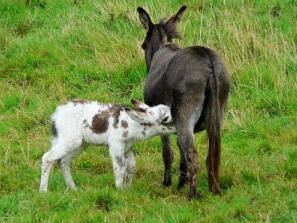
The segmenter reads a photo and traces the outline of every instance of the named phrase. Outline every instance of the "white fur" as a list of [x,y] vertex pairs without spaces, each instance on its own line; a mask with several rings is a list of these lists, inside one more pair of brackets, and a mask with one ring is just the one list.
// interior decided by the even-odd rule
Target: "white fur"
[[[52,121],[55,125],[58,135],[53,137],[51,149],[42,156],[40,191],[46,193],[48,186],[48,180],[51,168],[54,162],[58,161],[59,165],[62,170],[66,183],[70,188],[76,190],[70,171],[70,163],[82,150],[81,146],[83,142],[101,145],[108,145],[109,151],[112,161],[115,178],[115,184],[117,188],[127,187],[131,184],[132,178],[136,163],[131,147],[134,141],[146,139],[159,134],[173,133],[175,130],[174,126],[168,127],[168,123],[172,123],[172,119],[169,107],[161,105],[150,107],[143,103],[137,102],[136,106],[139,110],[125,110],[122,106],[118,119],[117,127],[114,126],[115,120],[114,116],[109,115],[108,122],[108,128],[105,132],[97,133],[92,128],[92,124],[94,116],[102,115],[107,112],[112,112],[113,104],[101,104],[95,101],[80,103],[73,101],[58,107],[52,117]],[[122,125],[122,121],[126,122],[129,126]],[[168,119],[164,120],[165,116]]]

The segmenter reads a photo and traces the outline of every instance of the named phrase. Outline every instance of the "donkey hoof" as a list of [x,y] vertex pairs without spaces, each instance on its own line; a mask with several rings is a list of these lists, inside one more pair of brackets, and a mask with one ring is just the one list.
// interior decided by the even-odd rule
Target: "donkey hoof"
[[199,199],[202,198],[202,194],[199,192],[195,192],[197,193],[189,193],[188,196],[188,200],[190,200],[190,201],[195,199]]
[[216,195],[221,195],[222,194],[220,188],[213,188],[212,187],[211,192]]
[[172,183],[171,179],[164,179],[163,181],[163,185],[167,187],[171,186],[172,184]]
[[182,176],[179,180],[178,187],[177,185],[177,190],[178,190],[182,189],[187,182],[187,178],[182,178]]
[[214,184],[210,184],[209,187],[209,191],[216,195],[221,195],[221,191],[220,186],[213,183]]

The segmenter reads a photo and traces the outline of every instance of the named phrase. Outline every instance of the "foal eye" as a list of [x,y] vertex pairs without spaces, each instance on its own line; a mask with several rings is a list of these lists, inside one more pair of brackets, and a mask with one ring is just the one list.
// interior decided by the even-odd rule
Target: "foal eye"
[[167,122],[169,117],[168,116],[166,117],[161,121],[166,122]]

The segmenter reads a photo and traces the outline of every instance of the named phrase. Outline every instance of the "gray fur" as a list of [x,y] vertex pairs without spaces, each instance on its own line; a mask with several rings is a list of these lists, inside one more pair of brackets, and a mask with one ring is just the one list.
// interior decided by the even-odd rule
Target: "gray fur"
[[[178,144],[180,149],[181,158],[180,169],[181,173],[179,181],[179,188],[183,186],[188,181],[190,185],[190,192],[189,197],[192,198],[196,196],[196,182],[198,166],[197,153],[194,144],[194,137],[193,133],[205,130],[207,130],[209,141],[209,151],[207,164],[209,185],[209,190],[215,193],[220,193],[219,182],[220,142],[220,130],[223,113],[228,97],[230,84],[226,68],[223,61],[217,53],[211,49],[201,46],[193,46],[185,48],[180,48],[172,43],[172,38],[176,38],[180,37],[177,26],[186,8],[184,5],[176,14],[166,21],[156,24],[152,23],[148,13],[144,9],[139,7],[138,11],[140,19],[147,31],[145,39],[142,45],[145,53],[145,59],[148,73],[144,89],[144,99],[147,104],[152,105],[163,104],[170,105],[172,114],[177,131]],[[163,159],[165,167],[164,181],[163,184],[167,186],[171,184],[171,166],[173,155],[168,136],[162,136],[163,150]]]

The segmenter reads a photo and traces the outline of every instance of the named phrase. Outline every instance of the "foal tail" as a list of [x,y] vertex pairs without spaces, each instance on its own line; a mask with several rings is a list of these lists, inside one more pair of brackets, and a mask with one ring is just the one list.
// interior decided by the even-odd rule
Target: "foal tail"
[[220,133],[221,125],[221,113],[219,95],[219,82],[218,78],[216,74],[216,65],[214,65],[213,60],[215,60],[216,56],[210,49],[207,53],[209,57],[210,63],[210,67],[212,71],[209,78],[208,87],[208,94],[207,107],[208,111],[207,130],[209,145],[208,155],[207,160],[208,180],[209,190],[214,193],[220,193],[219,178],[220,157],[221,149],[221,137]]

